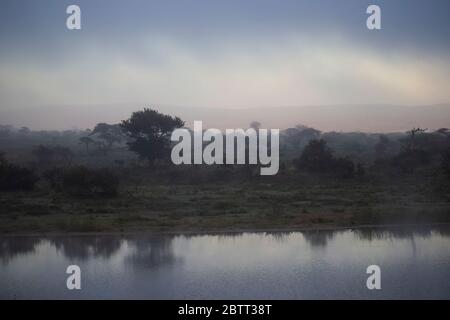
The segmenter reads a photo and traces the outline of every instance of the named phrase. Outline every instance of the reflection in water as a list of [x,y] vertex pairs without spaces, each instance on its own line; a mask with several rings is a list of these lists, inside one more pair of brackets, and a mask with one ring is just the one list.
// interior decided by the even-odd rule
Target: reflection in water
[[[440,226],[429,228],[381,228],[345,230],[328,230],[296,232],[278,232],[169,235],[101,235],[37,237],[0,237],[0,298],[104,298],[247,299],[343,298],[450,298],[450,234],[450,227]],[[383,270],[383,290],[376,294],[365,287],[366,269],[369,264],[379,264]],[[71,264],[78,264],[83,271],[84,287],[82,291],[75,293],[66,289],[66,267]]]
[[315,231],[306,231],[302,233],[303,237],[309,245],[313,248],[324,248],[327,246],[328,242],[329,241],[333,239],[339,231],[325,230],[317,230]]
[[52,244],[68,258],[71,259],[75,259],[83,261],[91,257],[98,258],[109,258],[120,248],[122,240],[116,236],[107,236],[90,236],[68,237],[61,236],[49,238],[50,243]]
[[[129,247],[133,249],[127,258],[128,263],[143,268],[169,265],[180,262],[173,252],[173,240],[181,236],[169,235],[149,235],[129,236],[107,235],[98,235],[94,236],[64,236],[42,237],[0,237],[0,258],[3,263],[7,263],[15,257],[35,252],[37,246],[47,241],[63,254],[67,259],[75,259],[83,261],[92,258],[111,258],[121,247],[126,242]],[[422,227],[396,227],[387,229],[381,228],[368,228],[352,229],[351,231],[357,239],[366,241],[383,240],[413,240],[419,237],[425,239],[430,237],[434,234],[444,237],[450,237],[450,226],[444,225],[438,228]],[[261,234],[271,237],[274,241],[282,243],[289,240],[289,236],[295,234],[301,234],[304,240],[313,248],[323,248],[339,234],[349,232],[349,230],[310,230],[299,232],[265,232]],[[241,232],[234,233],[206,234],[193,234],[183,235],[182,239],[192,239],[200,237],[217,236],[219,241],[226,241],[231,238],[236,239],[242,238],[249,233]]]
[[401,227],[403,226],[393,227],[388,229],[378,228],[363,228],[352,230],[358,238],[362,240],[372,241],[373,240],[384,240],[407,239],[412,239],[416,237],[420,237],[425,239],[431,237],[435,233],[441,236],[446,237],[450,237],[450,225],[442,225],[438,228],[434,228],[417,226]]
[[3,264],[7,264],[9,261],[17,256],[24,255],[35,251],[36,246],[41,242],[41,239],[36,237],[5,237],[0,239],[0,259]]
[[125,260],[129,265],[139,268],[153,268],[170,265],[181,262],[180,258],[175,257],[172,244],[174,236],[152,236],[124,237],[112,235],[102,235],[90,236],[67,236],[37,237],[13,237],[9,236],[0,238],[0,259],[3,264],[8,264],[12,259],[29,254],[35,253],[38,247],[46,242],[52,246],[66,258],[72,261],[86,261],[90,259],[108,259],[115,255],[125,243],[133,250],[129,250]]
[[174,255],[172,241],[173,243],[173,236],[167,236],[163,237],[159,236],[143,236],[136,238],[132,238],[128,240],[135,249],[134,252],[125,259],[126,263],[130,264],[134,267],[139,268],[156,268],[166,266],[170,266],[181,262],[181,258],[178,258]]

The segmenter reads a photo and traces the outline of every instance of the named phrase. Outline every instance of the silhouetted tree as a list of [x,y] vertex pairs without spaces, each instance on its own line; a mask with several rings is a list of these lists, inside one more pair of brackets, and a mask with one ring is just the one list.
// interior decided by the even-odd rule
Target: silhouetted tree
[[38,146],[33,148],[32,153],[36,158],[37,158],[38,162],[42,164],[51,162],[54,154],[53,148],[42,145],[38,145]]
[[121,128],[120,125],[116,124],[112,125],[105,123],[98,123],[90,134],[95,136],[104,141],[108,148],[111,148],[114,143],[119,143],[122,141],[122,137],[123,133]]
[[94,144],[95,141],[91,138],[86,136],[85,137],[81,137],[80,140],[79,138],[80,144],[84,144],[86,148],[86,152],[87,151],[89,150],[89,146],[90,144]]
[[377,158],[383,158],[386,156],[386,152],[388,148],[388,146],[390,142],[389,138],[384,135],[380,135],[379,138],[379,140],[375,146],[375,150]]
[[393,158],[393,165],[400,168],[402,172],[407,173],[411,173],[417,168],[429,164],[430,160],[430,154],[424,150],[410,149],[406,149],[401,151],[398,155]]
[[76,196],[105,196],[112,197],[117,195],[119,180],[117,176],[110,170],[105,168],[99,169],[88,168],[83,166],[74,166],[62,171],[61,178],[62,179],[61,184],[63,191]]
[[316,173],[334,173],[341,177],[345,178],[352,177],[354,174],[355,167],[353,162],[347,158],[335,158],[332,153],[332,150],[326,145],[326,141],[322,139],[318,140],[311,140],[305,148],[299,159],[294,160],[294,163],[298,169]]
[[66,165],[70,165],[70,164],[72,161],[74,155],[70,148],[61,146],[57,146],[53,147],[53,152],[56,161],[64,163]]
[[261,123],[257,121],[252,121],[249,126],[251,128],[255,129],[257,131],[260,129],[261,125]]
[[13,128],[11,125],[0,125],[0,138],[5,138],[9,137]]
[[3,152],[0,152],[0,165],[6,164],[6,160],[5,155]]
[[73,152],[69,148],[61,146],[49,146],[39,145],[33,149],[32,154],[37,158],[39,163],[43,165],[50,165],[56,163],[54,162],[59,162],[68,165],[71,163],[73,156]]
[[450,146],[442,155],[442,160],[441,165],[443,170],[447,177],[448,178],[450,179]]
[[366,170],[365,169],[364,165],[362,163],[358,163],[356,167],[356,176],[360,178],[364,177],[365,175]]
[[153,164],[155,160],[168,156],[170,144],[170,135],[174,129],[183,127],[184,123],[180,118],[162,114],[157,111],[146,108],[144,110],[135,112],[131,115],[130,119],[122,121],[121,125],[126,135],[133,139],[128,144],[130,150],[136,153],[142,158],[147,159],[150,165]]
[[3,156],[0,156],[0,190],[5,191],[28,191],[33,189],[35,184],[38,180],[37,175],[30,169],[11,164],[6,161]]
[[19,129],[19,134],[23,135],[27,135],[30,134],[31,130],[27,127],[21,127],[20,131]]
[[428,129],[414,128],[407,132],[409,136],[407,142],[406,148],[410,150],[414,150],[415,146],[415,140],[417,135],[423,133]]
[[286,142],[289,147],[295,151],[303,148],[309,141],[320,138],[321,131],[301,125],[298,125],[294,128],[290,128],[285,131]]
[[318,140],[311,140],[308,144],[304,149],[302,154],[299,159],[295,160],[294,163],[298,169],[304,169],[311,172],[325,172],[329,171],[332,167],[333,163],[333,157],[331,149],[326,146],[326,141],[322,139]]

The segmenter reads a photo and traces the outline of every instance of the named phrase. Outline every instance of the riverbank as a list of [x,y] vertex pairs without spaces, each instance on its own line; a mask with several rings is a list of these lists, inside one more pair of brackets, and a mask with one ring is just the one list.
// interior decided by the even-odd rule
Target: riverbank
[[61,233],[184,232],[205,232],[272,230],[284,231],[306,229],[353,227],[367,225],[445,223],[450,222],[450,202],[440,195],[422,190],[411,184],[386,186],[361,182],[344,183],[329,183],[310,185],[251,184],[239,185],[168,185],[142,186],[139,190],[123,189],[118,197],[106,199],[97,198],[87,199],[74,198],[55,193],[34,192],[30,193],[0,193],[0,234]]

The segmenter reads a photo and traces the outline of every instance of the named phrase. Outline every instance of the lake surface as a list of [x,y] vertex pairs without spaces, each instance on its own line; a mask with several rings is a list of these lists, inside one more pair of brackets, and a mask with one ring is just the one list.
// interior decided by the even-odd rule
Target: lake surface
[[[390,230],[372,229],[278,233],[247,233],[192,235],[144,235],[128,236],[110,235],[94,236],[0,237],[0,299],[54,298],[61,299],[86,298],[213,299],[319,299],[340,298],[348,299],[425,298],[450,299],[450,229],[446,227],[419,229],[399,228]],[[68,290],[66,286],[66,267],[75,264],[81,268],[81,290]],[[373,264],[381,267],[381,290],[368,290],[366,286],[366,268]]]

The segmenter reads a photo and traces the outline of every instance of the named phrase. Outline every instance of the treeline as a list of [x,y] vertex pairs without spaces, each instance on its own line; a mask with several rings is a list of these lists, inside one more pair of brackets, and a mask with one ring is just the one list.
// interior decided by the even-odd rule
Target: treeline
[[[229,182],[234,179],[249,181],[264,178],[258,177],[258,167],[247,165],[188,166],[176,167],[170,162],[170,134],[174,129],[186,126],[182,120],[150,109],[133,112],[130,118],[118,124],[99,123],[92,130],[55,132],[51,131],[33,131],[27,128],[16,129],[10,126],[0,126],[0,150],[4,151],[0,157],[0,191],[30,191],[38,184],[43,188],[76,196],[114,196],[118,194],[120,183],[134,183],[147,174],[152,175],[152,181],[163,181],[169,183]],[[404,133],[379,134],[324,132],[300,125],[282,131],[280,137],[280,172],[273,180],[287,179],[301,173],[317,176],[326,176],[338,179],[367,179],[374,175],[385,175],[388,180],[393,174],[402,175],[422,174],[424,170],[442,181],[450,180],[450,131],[445,128],[433,131],[416,128]],[[257,129],[261,124],[255,121],[249,126]]]

